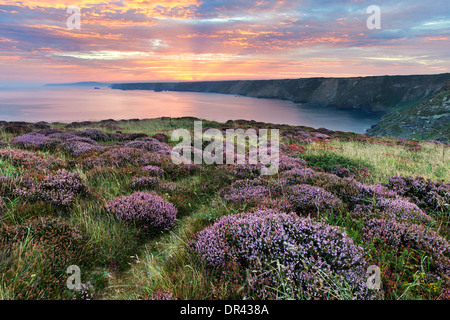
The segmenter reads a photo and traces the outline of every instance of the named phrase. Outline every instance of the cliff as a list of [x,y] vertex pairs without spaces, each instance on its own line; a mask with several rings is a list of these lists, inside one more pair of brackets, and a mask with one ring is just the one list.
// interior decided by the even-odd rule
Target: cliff
[[431,97],[415,105],[401,111],[389,113],[382,118],[380,122],[367,131],[368,135],[383,136],[394,136],[399,138],[416,139],[424,140],[429,139],[445,142],[450,142],[450,81],[444,87],[442,91]]
[[355,77],[347,78],[312,78],[269,80],[204,81],[194,82],[148,83],[132,83],[112,84],[111,89],[132,90],[176,91],[218,93],[240,95],[258,98],[268,98],[288,100],[294,102],[329,106],[339,108],[346,108],[363,109],[373,112],[388,112],[412,105],[439,92],[446,81],[450,79],[450,72],[445,74],[427,75]]

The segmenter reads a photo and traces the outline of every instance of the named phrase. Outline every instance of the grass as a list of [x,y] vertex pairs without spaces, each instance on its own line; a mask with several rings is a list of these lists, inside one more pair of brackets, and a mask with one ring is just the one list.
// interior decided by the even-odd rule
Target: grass
[[[195,299],[240,298],[241,287],[217,281],[207,267],[190,249],[190,243],[198,232],[222,216],[240,212],[239,208],[226,203],[217,196],[220,189],[236,180],[225,171],[216,166],[205,166],[199,171],[185,177],[176,177],[166,173],[161,179],[163,183],[175,183],[182,191],[170,191],[146,190],[157,192],[175,205],[179,212],[175,225],[171,230],[162,230],[149,234],[142,233],[137,227],[122,222],[105,210],[105,203],[119,196],[131,194],[130,181],[140,171],[134,164],[124,167],[98,167],[88,170],[78,163],[76,158],[58,149],[39,153],[53,156],[75,164],[69,169],[78,174],[91,191],[90,197],[77,199],[74,205],[67,210],[60,211],[44,203],[29,203],[20,197],[8,196],[4,199],[6,210],[1,216],[0,229],[19,225],[33,217],[54,216],[79,228],[86,236],[90,245],[96,249],[92,268],[88,270],[85,279],[94,283],[96,299],[150,299],[163,295],[178,299]],[[362,165],[371,171],[363,178],[366,184],[385,183],[390,176],[421,176],[437,181],[450,181],[449,148],[443,144],[409,142],[392,139],[355,139],[355,134],[340,134],[351,139],[334,138],[327,142],[319,141],[303,146],[305,150],[300,156],[308,161],[309,165],[326,170],[335,165],[341,165],[357,173]],[[367,249],[367,258],[377,262],[386,274],[383,297],[387,299],[433,299],[439,297],[442,283],[430,282],[427,276],[426,255],[417,252],[412,259],[408,250],[381,249],[363,241],[361,236],[362,224],[352,219],[345,210],[337,214],[318,216],[318,220],[341,227],[356,242]],[[23,283],[17,284],[17,276],[39,273],[39,267],[46,268],[45,257],[39,256],[43,252],[30,245],[19,244],[8,252],[0,250],[3,261],[14,261],[16,274],[0,277],[0,299],[17,299]],[[114,128],[105,128],[103,123],[90,123],[88,128],[98,128],[111,133],[119,129],[123,133],[143,132],[147,134],[164,133],[169,135],[170,131],[178,128],[193,129],[193,118],[160,118],[138,121],[118,121],[113,123]],[[329,291],[336,299],[346,299],[351,296],[350,289],[329,275],[322,274],[323,279],[333,290]],[[27,169],[15,166],[7,160],[0,158],[0,176],[19,178],[25,176]],[[287,279],[280,279],[280,286],[272,289],[279,292],[280,298],[291,299],[291,290]],[[203,122],[203,127],[251,127],[252,123],[226,123]],[[14,135],[0,130],[0,139],[7,143]],[[38,267],[30,271],[25,263],[32,259]],[[447,226],[438,229],[442,236],[449,238]],[[440,225],[448,225],[447,216],[441,215]],[[0,272],[10,266],[0,264]],[[64,124],[52,124],[56,128],[63,128]]]
[[443,181],[450,181],[450,148],[443,144],[438,145],[433,143],[421,142],[421,150],[413,150],[400,146],[396,146],[363,142],[333,140],[325,146],[322,144],[312,144],[307,146],[306,154],[309,156],[322,156],[334,157],[339,161],[346,159],[358,164],[365,165],[371,169],[371,177],[365,182],[371,184],[387,182],[387,178],[394,176],[421,176],[428,179]]

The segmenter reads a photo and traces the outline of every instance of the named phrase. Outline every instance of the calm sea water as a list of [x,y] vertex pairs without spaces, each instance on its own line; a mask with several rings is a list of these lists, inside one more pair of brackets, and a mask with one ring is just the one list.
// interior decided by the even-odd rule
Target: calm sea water
[[142,119],[166,116],[171,117],[193,116],[198,118],[223,122],[229,120],[244,119],[278,124],[301,125],[317,128],[322,127],[335,130],[363,133],[380,119],[381,116],[361,111],[345,110],[296,104],[286,101],[270,99],[259,99],[239,96],[207,93],[136,91],[113,90],[108,88],[95,89],[91,88],[70,88],[66,87],[52,88],[46,87],[33,89],[0,90],[0,120],[38,122],[36,121],[59,122],[64,122],[112,119],[118,120],[136,118]]

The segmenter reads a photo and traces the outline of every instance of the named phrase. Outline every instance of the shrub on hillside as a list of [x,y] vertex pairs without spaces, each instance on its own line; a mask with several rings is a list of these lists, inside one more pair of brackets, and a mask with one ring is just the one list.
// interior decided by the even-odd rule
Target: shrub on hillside
[[395,176],[388,179],[387,187],[402,196],[409,198],[422,209],[430,211],[446,211],[450,212],[450,183],[442,183],[422,178],[424,177],[403,177]]
[[289,298],[326,299],[368,299],[372,298],[366,286],[366,265],[362,250],[339,228],[313,222],[309,219],[290,214],[267,211],[260,211],[252,213],[242,213],[221,218],[198,234],[193,244],[193,249],[212,269],[216,276],[230,284],[234,282],[245,286],[244,295],[249,298],[264,299],[273,298],[278,299],[286,298],[283,293]]
[[161,168],[156,166],[149,165],[141,168],[141,170],[150,175],[150,176],[159,177],[163,176],[164,172],[165,171]]
[[294,207],[298,215],[316,215],[321,213],[338,211],[342,204],[341,200],[332,194],[321,188],[305,184],[299,184],[288,189],[287,198]]
[[11,139],[10,144],[16,147],[20,148],[38,150],[47,150],[52,148],[56,146],[56,141],[42,134],[32,132],[19,136],[15,137]]
[[170,146],[168,144],[161,142],[158,140],[150,137],[146,137],[141,139],[132,141],[125,144],[125,147],[141,149],[156,153],[162,153],[160,154],[170,155],[172,150]]
[[31,201],[40,201],[49,203],[58,208],[64,208],[73,204],[76,197],[80,197],[87,196],[88,192],[88,188],[77,174],[69,172],[64,169],[61,169],[56,172],[36,181],[30,179],[25,182],[25,186],[16,190],[17,194]]
[[234,182],[229,186],[224,188],[220,191],[220,197],[229,202],[233,203],[237,203],[254,204],[260,200],[270,195],[270,190],[266,182],[258,179],[252,180],[238,180]]
[[114,166],[118,167],[135,166],[145,166],[150,165],[161,166],[163,163],[171,161],[170,156],[165,155],[158,153],[154,153],[144,150],[135,148],[123,147],[113,147],[97,155],[90,155],[82,158],[81,161],[82,165],[91,168],[99,166]]
[[18,135],[28,133],[32,131],[32,130],[29,126],[25,125],[17,124],[8,124],[4,126],[3,129],[5,132]]
[[412,224],[409,222],[400,222],[390,219],[370,219],[367,223],[363,230],[363,236],[364,240],[376,243],[382,243],[389,246],[394,250],[401,250],[404,248],[408,248],[420,251],[424,253],[429,257],[432,264],[430,267],[436,276],[440,278],[442,274],[448,275],[450,271],[450,245],[446,239],[442,237],[434,231],[422,225],[416,224]]
[[86,137],[98,142],[103,141],[101,142],[108,141],[109,139],[108,135],[101,130],[97,129],[86,129],[82,131],[75,131],[74,134],[79,136],[82,137]]
[[111,212],[120,220],[137,224],[137,225],[149,228],[156,228],[161,229],[173,226],[177,214],[177,210],[174,205],[156,194],[140,192],[138,192],[128,196],[119,197],[108,203],[106,207]]
[[0,159],[7,160],[11,162],[14,166],[18,166],[33,170],[38,169],[40,170],[45,169],[52,169],[61,168],[65,166],[65,162],[61,159],[50,156],[46,156],[30,151],[23,150],[17,149],[0,149]]
[[416,205],[403,199],[378,198],[374,203],[360,204],[356,205],[350,213],[352,217],[368,219],[376,217],[377,218],[388,218],[400,222],[406,222],[423,224],[428,225],[433,223],[433,219],[425,213]]
[[156,177],[137,177],[132,179],[130,185],[131,189],[136,190],[152,189],[156,189],[159,185],[160,181],[160,179]]

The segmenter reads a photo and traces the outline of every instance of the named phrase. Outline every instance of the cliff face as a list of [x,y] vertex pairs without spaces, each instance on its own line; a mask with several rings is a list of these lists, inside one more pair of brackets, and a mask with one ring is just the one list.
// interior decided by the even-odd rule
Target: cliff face
[[450,79],[450,73],[445,74],[429,75],[356,77],[348,78],[316,78],[273,80],[247,80],[225,81],[184,82],[174,83],[137,83],[115,84],[111,86],[113,89],[132,90],[178,91],[219,93],[240,95],[259,98],[268,98],[288,100],[298,103],[318,104],[340,108],[348,108],[363,109],[374,112],[388,112],[398,110],[399,108],[412,105],[439,92],[446,81]]
[[450,82],[441,92],[428,99],[423,100],[422,102],[398,112],[394,112],[386,115],[382,118],[380,122],[367,131],[369,135],[382,136],[394,136],[399,138],[418,139],[431,139],[446,142],[450,142]]

